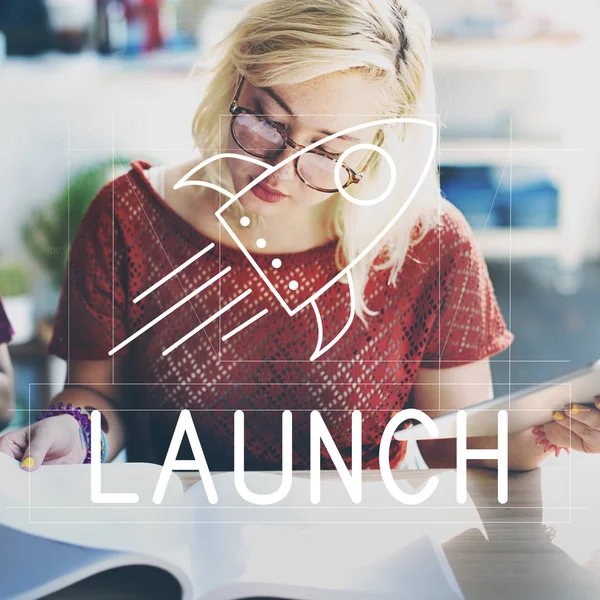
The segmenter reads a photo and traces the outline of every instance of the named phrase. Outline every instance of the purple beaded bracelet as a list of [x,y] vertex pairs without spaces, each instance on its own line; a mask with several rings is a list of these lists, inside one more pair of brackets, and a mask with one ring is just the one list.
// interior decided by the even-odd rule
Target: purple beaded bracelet
[[62,401],[56,408],[53,404],[49,407],[50,411],[44,411],[37,421],[50,417],[63,415],[64,414],[69,414],[75,418],[79,423],[84,435],[87,448],[86,456],[83,464],[91,464],[91,423],[87,413],[83,412],[80,407],[73,408],[71,403],[67,404],[66,409]]

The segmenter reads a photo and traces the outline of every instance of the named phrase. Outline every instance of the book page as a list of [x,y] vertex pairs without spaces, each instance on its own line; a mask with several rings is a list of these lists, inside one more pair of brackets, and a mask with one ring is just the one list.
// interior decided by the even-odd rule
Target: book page
[[[196,524],[191,553],[196,586],[209,598],[219,589],[237,590],[257,585],[266,586],[261,593],[286,586],[297,594],[305,586],[326,590],[376,590],[398,593],[399,573],[407,574],[400,568],[414,553],[406,548],[419,548],[430,557],[422,573],[412,572],[410,594],[418,590],[430,590],[433,581],[438,592],[453,589],[452,594],[460,593],[443,551],[429,551],[472,527],[485,533],[478,513],[471,499],[464,505],[456,504],[456,472],[450,471],[441,475],[439,485],[430,499],[418,506],[402,505],[392,497],[381,480],[363,483],[363,500],[357,505],[353,503],[339,476],[322,479],[320,505],[310,503],[309,477],[295,474],[290,492],[283,501],[273,506],[255,506],[241,499],[235,487],[232,473],[212,476],[220,501],[215,505],[209,504],[201,481],[186,492],[186,502],[194,508]],[[246,483],[251,492],[270,493],[278,489],[281,481],[280,474],[253,472],[246,474]],[[408,494],[416,491],[407,481],[398,481],[398,486]]]
[[[367,574],[361,573],[360,578],[353,572],[351,563],[345,565],[345,576],[335,580],[330,572],[320,583],[315,577],[301,562],[303,549],[297,549],[292,545],[287,546],[277,545],[278,551],[290,561],[299,561],[296,576],[292,579],[284,581],[281,577],[268,580],[264,578],[245,577],[234,583],[210,590],[198,600],[237,600],[249,598],[273,598],[295,600],[396,600],[403,597],[412,600],[464,600],[464,597],[440,547],[427,536],[423,536],[400,548],[385,560],[374,564]],[[328,569],[339,558],[331,556],[328,563],[321,567],[322,571]]]
[[176,475],[171,476],[163,504],[159,506],[153,504],[152,497],[160,471],[160,466],[140,463],[124,463],[106,464],[101,466],[102,492],[136,492],[139,496],[139,504],[94,504],[91,500],[91,469],[89,465],[48,465],[30,473],[21,469],[18,461],[0,452],[0,524],[25,533],[79,546],[153,556],[158,559],[179,563],[186,571],[189,564],[188,544],[189,536],[185,521],[189,520],[183,504],[183,492],[180,480]]
[[[145,566],[164,569],[164,561],[150,557],[140,557],[135,554],[77,546],[31,535],[0,525],[0,597],[4,600],[35,600],[62,589],[102,572],[121,567],[141,564]],[[173,565],[167,571],[181,585],[184,598],[194,598],[188,575],[179,570]],[[142,590],[145,585],[140,581]]]

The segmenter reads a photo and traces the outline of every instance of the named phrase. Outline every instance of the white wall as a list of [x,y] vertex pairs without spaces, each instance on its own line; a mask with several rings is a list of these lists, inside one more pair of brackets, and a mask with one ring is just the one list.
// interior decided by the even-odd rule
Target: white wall
[[[92,56],[75,57],[49,56],[37,60],[11,59],[0,65],[2,109],[0,113],[0,163],[2,170],[0,181],[0,205],[4,227],[0,240],[0,256],[19,256],[24,253],[18,229],[34,208],[45,204],[55,197],[65,183],[68,172],[110,156],[112,151],[114,117],[114,147],[125,154],[162,161],[175,161],[188,154],[192,147],[190,131],[191,119],[207,79],[201,72],[189,79],[184,69],[162,68],[144,68],[137,63],[107,62]],[[506,131],[509,114],[514,116],[515,135],[549,135],[552,129],[552,96],[531,73],[468,74],[444,70],[436,75],[441,114],[447,127],[445,134],[500,135]],[[586,244],[588,256],[600,256],[600,207],[598,189],[590,190],[588,221],[591,225]],[[591,130],[589,136],[597,139]]]
[[92,57],[58,57],[54,56],[31,61],[16,59],[0,64],[0,81],[2,104],[0,115],[0,162],[2,169],[0,192],[3,222],[7,224],[0,239],[0,251],[4,255],[19,255],[22,249],[18,227],[35,207],[45,205],[56,196],[66,183],[68,173],[111,156],[113,143],[118,152],[140,158],[155,157],[159,160],[176,160],[192,150],[190,127],[194,109],[202,93],[203,81],[201,76],[188,80],[182,70],[149,70],[118,64],[105,63]]
[[[10,59],[0,65],[0,84],[2,108],[0,112],[0,211],[3,225],[0,237],[0,258],[19,259],[34,265],[24,249],[20,236],[20,228],[35,208],[43,206],[53,200],[66,184],[68,174],[112,156],[114,128],[114,146],[119,154],[158,161],[176,161],[190,154],[192,148],[191,121],[196,106],[202,95],[204,83],[201,74],[187,79],[186,70],[169,68],[143,68],[135,63],[125,64],[102,61],[93,56],[72,57],[56,55],[33,60]],[[38,271],[35,290],[39,314],[52,311],[56,298],[47,292],[48,288],[44,274]]]

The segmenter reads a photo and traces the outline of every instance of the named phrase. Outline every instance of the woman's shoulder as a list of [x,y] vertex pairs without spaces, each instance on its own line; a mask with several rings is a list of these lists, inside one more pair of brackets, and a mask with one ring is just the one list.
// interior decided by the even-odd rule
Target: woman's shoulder
[[[92,201],[81,225],[89,223],[96,227],[100,224],[110,224],[120,228],[127,227],[133,222],[146,219],[153,223],[159,222],[168,228],[178,229],[187,226],[183,221],[180,207],[171,203],[157,184],[157,180],[166,183],[167,174],[175,172],[175,166],[169,165],[154,165],[144,160],[133,160],[113,180],[107,182],[97,193]],[[152,175],[157,175],[161,172],[158,178]]]
[[[144,160],[132,160],[128,171],[124,172],[104,186],[98,193],[93,203],[95,209],[104,212],[108,210],[115,219],[129,218],[133,214],[138,214],[140,210],[157,215],[165,222],[177,227],[187,227],[191,221],[197,218],[204,205],[197,202],[197,188],[187,187],[180,189],[173,193],[173,186],[193,168],[198,164],[198,160],[194,158],[179,163],[154,165]],[[187,224],[181,223],[186,220]]]
[[135,202],[139,205],[140,200],[145,200],[153,197],[153,190],[143,171],[152,168],[151,164],[143,160],[132,160],[127,167],[122,168],[121,173],[101,187],[91,203],[88,211],[97,214],[105,214],[109,212],[111,216],[119,217],[124,212],[130,211]]
[[415,245],[413,254],[421,259],[435,259],[441,263],[444,263],[460,254],[467,252],[478,252],[478,245],[472,229],[467,220],[460,210],[446,199],[442,199],[440,204],[438,213],[432,225]]
[[141,239],[150,232],[161,239],[184,239],[193,245],[204,244],[208,238],[205,232],[198,229],[198,221],[208,214],[194,198],[190,190],[197,189],[189,187],[176,193],[164,194],[162,188],[168,191],[173,189],[173,185],[189,170],[192,160],[175,164],[153,165],[144,160],[132,160],[128,169],[104,185],[97,193],[90,205],[79,227],[78,235],[98,240],[110,235],[112,244],[113,233],[117,234],[116,243],[122,243],[130,246],[141,243]]

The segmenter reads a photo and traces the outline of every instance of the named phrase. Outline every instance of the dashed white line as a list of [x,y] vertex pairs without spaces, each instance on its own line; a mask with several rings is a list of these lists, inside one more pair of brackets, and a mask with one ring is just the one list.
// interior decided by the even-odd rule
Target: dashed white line
[[133,299],[134,304],[138,302],[177,274],[202,256],[214,248],[216,244],[212,243],[206,247],[174,270],[160,280],[145,291]]
[[227,267],[212,278],[200,286],[195,290],[147,324],[135,333],[109,351],[109,356],[111,356],[127,345],[136,338],[183,305],[184,304],[230,271],[232,267]]
[[252,317],[237,327],[222,337],[222,341],[225,341],[235,335],[254,322],[263,316],[268,313],[268,309],[264,309],[264,310],[257,314]]
[[192,337],[210,323],[218,318],[222,314],[231,308],[251,293],[252,289],[248,289],[218,311],[172,345],[162,352],[162,355],[165,356],[171,352]]

